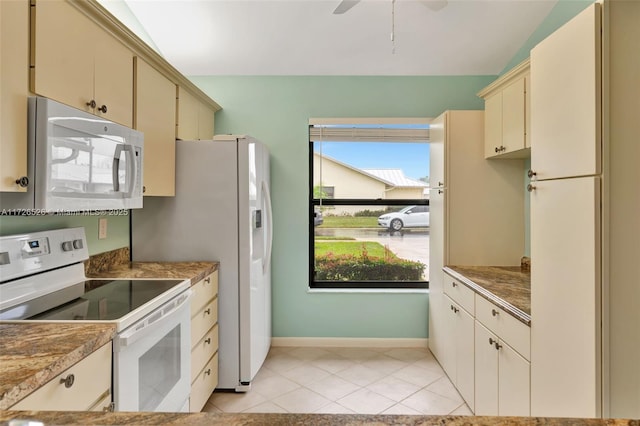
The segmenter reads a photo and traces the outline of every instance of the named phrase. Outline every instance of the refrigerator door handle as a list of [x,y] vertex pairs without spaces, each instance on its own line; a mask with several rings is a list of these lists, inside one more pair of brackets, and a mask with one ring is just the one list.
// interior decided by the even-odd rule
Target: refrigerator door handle
[[273,227],[272,210],[272,206],[270,192],[269,188],[266,182],[262,180],[262,189],[265,202],[266,206],[267,220],[267,239],[266,256],[263,257],[263,272],[266,272],[268,266],[271,262],[272,247],[273,239]]

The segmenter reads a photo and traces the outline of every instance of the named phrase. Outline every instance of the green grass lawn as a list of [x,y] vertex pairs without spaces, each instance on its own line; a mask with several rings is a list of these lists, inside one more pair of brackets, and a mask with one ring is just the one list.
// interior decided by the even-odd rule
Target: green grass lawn
[[361,217],[339,216],[323,216],[323,224],[318,227],[327,228],[378,228],[377,217]]
[[[315,256],[322,256],[332,252],[335,255],[343,255],[348,254],[357,256],[361,255],[364,249],[366,249],[368,256],[384,258],[385,256],[385,248],[382,244],[375,242],[347,241],[315,241]],[[394,257],[393,253],[388,252],[387,256],[390,255]]]

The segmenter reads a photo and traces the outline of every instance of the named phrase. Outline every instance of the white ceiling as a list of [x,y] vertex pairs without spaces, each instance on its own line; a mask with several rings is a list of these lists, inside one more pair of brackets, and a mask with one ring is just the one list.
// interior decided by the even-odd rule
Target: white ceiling
[[[435,12],[421,0],[362,0],[346,13],[338,15],[332,13],[341,0],[124,0],[142,28],[131,28],[139,34],[146,32],[162,55],[185,75],[494,75],[500,72],[559,0],[449,0],[447,6]],[[109,8],[108,3],[119,0],[100,0]],[[391,41],[392,23],[395,42]]]

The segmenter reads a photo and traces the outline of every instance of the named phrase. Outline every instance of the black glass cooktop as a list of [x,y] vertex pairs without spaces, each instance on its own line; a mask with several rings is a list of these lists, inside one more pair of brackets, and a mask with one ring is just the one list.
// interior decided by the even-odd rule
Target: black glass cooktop
[[84,292],[81,296],[27,319],[31,320],[61,320],[65,321],[74,320],[116,320],[121,318],[175,286],[183,282],[180,280],[151,280],[137,279],[135,280],[90,280],[77,284],[79,293],[82,293],[82,286],[84,286]]

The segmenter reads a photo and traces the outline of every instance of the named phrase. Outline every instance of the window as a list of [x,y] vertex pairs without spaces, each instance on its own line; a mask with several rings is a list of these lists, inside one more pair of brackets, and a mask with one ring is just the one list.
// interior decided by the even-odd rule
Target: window
[[309,191],[310,263],[310,288],[428,288],[429,224],[429,160],[428,127],[427,122],[401,123],[336,124],[323,122],[310,124],[309,153],[310,175]]

